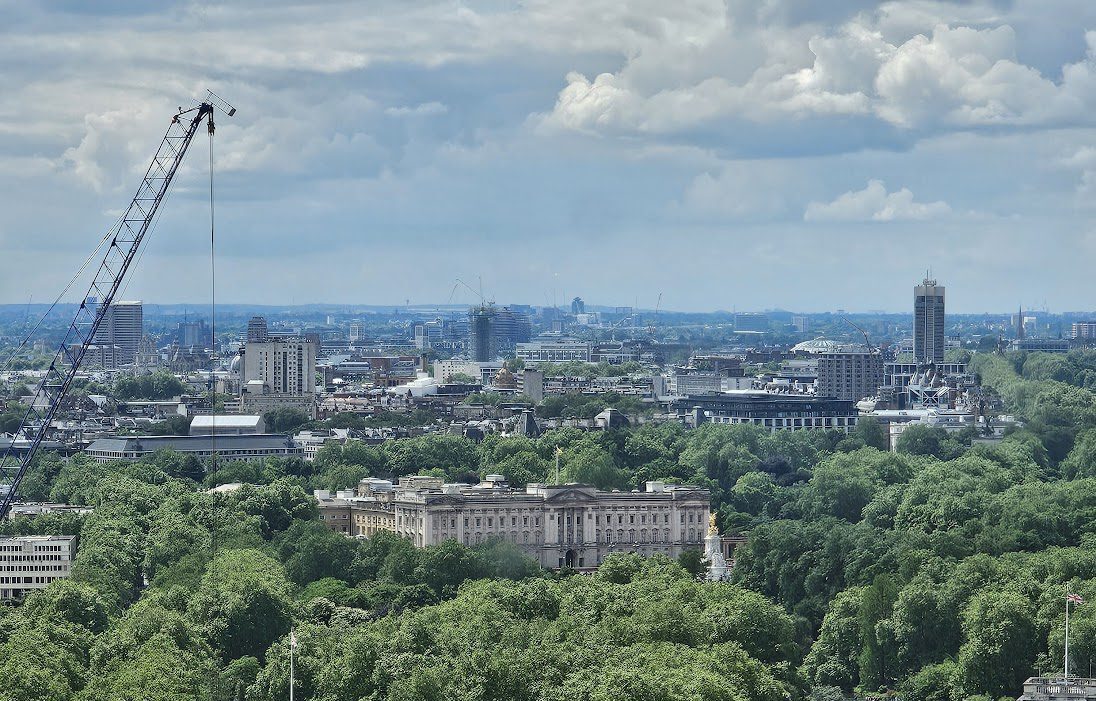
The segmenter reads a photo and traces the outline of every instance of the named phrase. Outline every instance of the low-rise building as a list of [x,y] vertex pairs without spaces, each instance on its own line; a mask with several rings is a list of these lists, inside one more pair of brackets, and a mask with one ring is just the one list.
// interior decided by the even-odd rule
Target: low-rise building
[[854,401],[803,395],[781,394],[751,391],[743,391],[699,396],[686,397],[672,402],[671,408],[685,423],[695,426],[705,423],[723,423],[728,424],[747,423],[761,426],[772,431],[817,428],[850,431],[856,424],[859,412]]
[[190,436],[201,436],[214,435],[218,436],[233,435],[250,435],[266,433],[265,421],[261,415],[196,415],[192,420],[190,426]]
[[320,450],[325,446],[329,444],[343,445],[352,440],[357,440],[350,437],[351,429],[328,429],[324,430],[305,430],[293,435],[294,442],[301,447],[303,458],[307,461],[313,461]]
[[543,362],[568,362],[573,361],[590,362],[592,355],[592,344],[588,342],[565,339],[555,339],[553,340],[542,340],[516,344],[516,357],[530,363]]
[[1029,352],[1064,353],[1070,351],[1070,339],[1033,338],[1019,338],[1011,341],[1008,349],[1014,351]]
[[58,536],[31,535],[0,538],[0,600],[19,599],[31,592],[42,589],[54,581],[67,578],[71,569],[73,536]]
[[252,435],[200,436],[143,436],[108,438],[101,438],[91,442],[85,453],[100,463],[114,460],[138,460],[159,450],[168,449],[197,457],[203,460],[212,458],[215,452],[219,459],[227,461],[243,460],[247,461],[264,459],[268,457],[289,457],[302,455],[302,449],[288,436],[277,434],[258,434]]
[[723,376],[715,372],[689,372],[679,369],[665,376],[665,391],[672,396],[683,396],[709,394],[721,392]]
[[1018,701],[1091,701],[1096,700],[1096,679],[1090,678],[1080,678],[1072,675],[1067,679],[1060,675],[1058,676],[1028,678],[1023,684],[1023,692]]

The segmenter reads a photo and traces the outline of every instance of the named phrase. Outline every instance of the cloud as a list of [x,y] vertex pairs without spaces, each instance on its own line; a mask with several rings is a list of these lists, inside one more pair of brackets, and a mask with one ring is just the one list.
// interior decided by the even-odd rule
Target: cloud
[[[580,71],[569,72],[552,111],[544,116],[545,125],[588,132],[658,135],[675,134],[722,122],[731,130],[738,121],[799,123],[816,118],[865,116],[900,130],[1043,125],[1094,124],[1096,103],[1096,32],[1085,33],[1086,53],[1073,62],[1060,66],[1061,78],[1057,82],[1018,60],[1015,28],[1005,23],[982,27],[938,23],[896,40],[885,38],[884,29],[893,34],[893,16],[861,14],[834,28],[744,28],[733,22],[722,23],[722,32],[675,47],[653,42],[642,46],[619,71],[599,73],[592,80]],[[680,62],[687,66],[713,56],[737,56],[746,49],[754,56],[742,62],[704,61],[704,70],[669,71],[651,65]],[[930,21],[931,15],[906,15],[904,23]]]
[[413,116],[422,116],[441,115],[448,112],[448,106],[436,101],[431,101],[412,106],[408,106],[390,107],[385,109],[385,115],[396,117]]
[[[5,89],[0,94],[0,189],[7,195],[2,226],[11,263],[0,283],[0,302],[55,295],[129,198],[175,108],[214,90],[238,106],[235,118],[219,117],[215,141],[217,210],[222,299],[288,302],[447,299],[454,275],[483,277],[500,299],[540,303],[557,286],[584,297],[630,304],[666,266],[651,250],[702,251],[697,275],[666,295],[683,308],[711,308],[714,294],[744,306],[856,306],[841,290],[822,300],[803,280],[823,264],[847,282],[849,297],[880,280],[867,266],[851,264],[817,237],[822,217],[899,221],[959,255],[951,259],[969,283],[962,304],[996,305],[996,281],[1043,260],[1041,284],[1072,304],[1087,275],[1082,256],[1056,263],[1048,237],[1072,247],[1079,232],[1092,230],[1083,204],[1096,189],[1093,59],[1096,2],[1064,0],[1050,13],[1041,0],[826,0],[523,0],[377,0],[367,5],[295,0],[144,4],[121,0],[109,3],[8,3],[0,34]],[[189,261],[205,255],[200,232],[208,216],[206,135],[201,132],[180,171],[157,232],[133,274],[132,293],[153,300],[201,296]],[[900,259],[908,241],[882,241],[871,227],[843,226],[867,261]],[[419,274],[395,278],[382,272],[388,260],[419,260]],[[740,283],[723,275],[728,258],[753,261]],[[583,253],[560,263],[560,247]],[[929,261],[910,262],[912,278]],[[890,193],[877,179],[906,187]],[[1033,244],[1030,231],[1048,232]]]
[[864,190],[845,192],[830,203],[812,202],[808,205],[804,214],[804,221],[830,221],[841,222],[874,221],[882,222],[904,220],[926,220],[948,214],[951,210],[950,206],[942,201],[927,203],[915,203],[913,194],[907,187],[889,194],[882,180],[870,180]]

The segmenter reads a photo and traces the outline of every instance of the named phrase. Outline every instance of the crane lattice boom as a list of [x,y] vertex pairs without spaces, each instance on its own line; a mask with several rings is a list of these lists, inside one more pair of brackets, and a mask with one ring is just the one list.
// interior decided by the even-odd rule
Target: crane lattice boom
[[38,449],[50,431],[51,424],[96,333],[112,303],[150,227],[199,126],[206,119],[209,135],[214,133],[213,104],[204,102],[188,110],[182,110],[174,116],[127,210],[111,231],[109,244],[98,269],[71,322],[45,376],[40,383],[11,443],[0,458],[0,520],[5,517],[16,497],[18,487]]

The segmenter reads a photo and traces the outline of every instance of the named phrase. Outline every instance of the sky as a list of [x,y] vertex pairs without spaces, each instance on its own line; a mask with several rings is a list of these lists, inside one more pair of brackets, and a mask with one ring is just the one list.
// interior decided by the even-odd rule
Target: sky
[[[0,304],[52,301],[130,199],[172,115],[213,91],[237,107],[236,117],[218,116],[215,141],[217,300],[253,304],[415,304],[478,301],[458,277],[499,303],[564,304],[577,294],[591,304],[653,306],[676,310],[907,310],[926,270],[948,289],[949,310],[972,313],[1046,307],[1053,311],[1096,309],[1092,272],[1096,240],[1096,4],[1088,0],[1030,0],[969,2],[834,0],[608,0],[289,2],[248,0],[229,2],[0,0],[0,261]],[[208,145],[200,133],[121,296],[159,303],[206,302],[211,298]]]

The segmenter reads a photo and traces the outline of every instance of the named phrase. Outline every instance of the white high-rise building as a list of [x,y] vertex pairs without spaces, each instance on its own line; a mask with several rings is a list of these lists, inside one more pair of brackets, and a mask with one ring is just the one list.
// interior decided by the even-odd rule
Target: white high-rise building
[[313,340],[296,337],[282,338],[267,336],[265,341],[248,341],[243,350],[241,385],[241,411],[258,414],[277,408],[297,408],[311,416],[315,417],[315,374],[317,345]]
[[97,331],[92,340],[92,344],[101,350],[101,362],[104,367],[113,368],[134,363],[143,334],[143,303],[139,301],[115,301],[109,307]]

